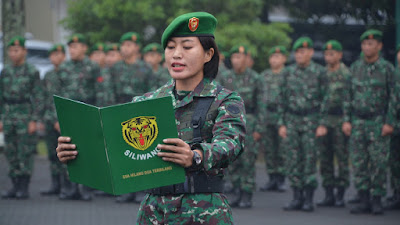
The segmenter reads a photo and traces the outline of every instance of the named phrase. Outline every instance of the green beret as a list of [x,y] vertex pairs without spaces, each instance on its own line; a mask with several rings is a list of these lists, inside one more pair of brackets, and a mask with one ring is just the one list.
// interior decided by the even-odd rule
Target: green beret
[[293,45],[293,51],[295,51],[300,48],[313,48],[313,41],[308,37],[299,37],[301,38],[297,39]]
[[327,41],[323,47],[324,52],[326,50],[332,50],[341,51],[343,50],[342,46],[340,42],[336,40],[329,40],[328,43]]
[[25,47],[25,38],[24,38],[21,36],[14,36],[8,43],[7,47],[14,46],[18,46]]
[[90,50],[90,54],[94,52],[95,51],[105,51],[105,44],[101,43],[97,43],[91,47]]
[[78,34],[80,33],[76,34],[75,34],[71,36],[70,37],[68,40],[67,44],[69,45],[70,44],[73,42],[76,43],[80,43],[87,44],[87,42],[85,36],[82,34]]
[[119,51],[120,49],[120,45],[117,43],[113,43],[106,45],[104,52],[105,51],[106,53],[110,51]]
[[143,52],[143,54],[150,52],[156,52],[162,54],[163,52],[163,50],[160,44],[156,43],[151,43],[144,47]]
[[174,19],[165,30],[163,34],[161,40],[162,46],[165,50],[169,38],[174,37],[197,36],[205,36],[214,37],[214,32],[216,28],[217,23],[217,19],[212,15],[208,13],[204,12],[195,12],[191,13],[184,14]]
[[366,31],[360,36],[360,41],[362,41],[368,39],[374,39],[380,41],[382,40],[383,35],[381,31],[373,29],[370,29]]
[[396,52],[399,52],[400,48],[400,44],[399,44],[396,49]]
[[128,32],[124,34],[123,34],[120,39],[120,41],[121,45],[124,41],[131,41],[136,43],[140,43],[140,37],[138,33],[134,32]]
[[51,47],[53,48],[50,48],[48,52],[49,52],[50,55],[52,52],[62,51],[61,52],[65,53],[65,49],[64,45],[60,44],[56,44]]
[[288,53],[286,47],[284,46],[275,46],[273,47],[269,50],[268,55],[270,56],[275,53],[280,53],[284,55],[288,55],[286,54]]
[[229,54],[231,55],[235,53],[240,53],[247,54],[248,52],[248,48],[246,46],[242,45],[235,45],[237,46],[233,46],[230,51]]

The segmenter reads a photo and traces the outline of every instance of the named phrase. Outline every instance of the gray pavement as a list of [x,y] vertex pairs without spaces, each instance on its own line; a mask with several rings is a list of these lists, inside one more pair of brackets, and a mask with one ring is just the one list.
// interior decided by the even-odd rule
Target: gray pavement
[[[46,158],[42,156],[36,156],[34,171],[30,188],[31,196],[28,200],[0,200],[0,225],[96,225],[110,224],[115,225],[135,224],[139,204],[116,204],[114,197],[102,197],[96,196],[91,202],[73,201],[61,201],[54,197],[44,197],[39,194],[40,190],[49,186],[50,175],[49,170],[49,164]],[[233,209],[233,215],[235,220],[235,224],[244,225],[264,225],[268,224],[279,225],[304,225],[308,224],[339,225],[355,225],[359,224],[368,225],[383,225],[400,224],[400,211],[387,211],[384,216],[362,215],[353,215],[349,214],[349,205],[345,208],[316,208],[315,212],[311,213],[299,212],[284,212],[281,207],[291,199],[291,192],[281,193],[276,193],[270,192],[266,193],[257,191],[254,196],[254,208],[246,210]],[[3,154],[0,153],[0,191],[4,190],[9,188],[11,184],[7,176],[8,165]],[[264,185],[266,178],[265,168],[262,162],[258,162],[257,167],[257,182],[258,186]],[[320,187],[316,193],[315,200],[318,201],[323,197],[323,192]],[[354,194],[354,189],[352,186],[345,196],[348,198]]]

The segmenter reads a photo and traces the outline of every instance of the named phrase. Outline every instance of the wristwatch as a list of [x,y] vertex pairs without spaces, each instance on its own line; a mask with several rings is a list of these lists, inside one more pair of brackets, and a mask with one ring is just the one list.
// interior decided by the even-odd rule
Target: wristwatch
[[193,159],[192,166],[196,167],[200,166],[202,161],[201,157],[199,153],[195,151],[193,151],[194,155],[193,154]]

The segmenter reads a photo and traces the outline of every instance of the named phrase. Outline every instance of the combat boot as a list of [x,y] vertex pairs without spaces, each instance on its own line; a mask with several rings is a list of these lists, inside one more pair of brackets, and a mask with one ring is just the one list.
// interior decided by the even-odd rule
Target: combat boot
[[264,191],[263,192],[275,190],[277,189],[277,185],[276,174],[269,174],[269,179],[268,183],[266,183],[262,188],[261,186],[260,191]]
[[334,206],[335,204],[335,202],[333,190],[333,186],[326,186],[325,189],[325,198],[321,201],[317,203],[317,206]]
[[309,212],[310,212],[314,211],[313,198],[315,188],[309,186],[305,188],[305,198],[304,203],[302,207],[302,211]]
[[230,202],[230,206],[234,208],[237,207],[239,207],[239,203],[241,202],[242,194],[243,196],[243,191],[240,189],[236,189],[234,192],[235,195],[233,196],[235,197],[233,201],[232,202],[231,204]]
[[358,193],[360,197],[360,204],[352,208],[350,211],[351,214],[360,214],[371,213],[370,195],[368,190],[360,190]]
[[345,187],[341,186],[337,188],[337,191],[335,201],[335,206],[338,207],[343,207],[345,206],[344,195],[345,191]]
[[388,201],[387,206],[386,204],[385,209],[391,210],[400,209],[400,191],[396,191],[395,189],[394,194],[391,201]]
[[381,196],[373,196],[372,199],[372,206],[371,208],[372,214],[377,215],[382,215],[383,213],[383,209],[381,201]]
[[252,193],[250,192],[243,191],[242,194],[240,202],[238,204],[238,208],[247,209],[252,207]]
[[277,184],[276,190],[279,192],[284,192],[288,189],[285,186],[285,176],[281,174],[276,174],[276,186]]
[[60,192],[59,197],[60,200],[80,200],[81,198],[81,193],[80,195],[78,184],[74,183],[73,183],[69,181],[71,183],[68,185],[63,185],[63,186]]
[[124,194],[117,197],[116,200],[117,203],[123,203],[134,202],[136,198],[136,193],[127,193],[129,194]]
[[18,184],[18,188],[16,193],[15,196],[18,199],[28,199],[29,197],[29,190],[30,176],[28,175],[22,175],[24,176],[20,176]]
[[284,206],[284,208],[283,209],[287,211],[299,210],[302,209],[303,205],[304,198],[303,197],[303,190],[299,188],[295,187],[293,189],[293,199],[288,205]]
[[352,198],[347,202],[351,204],[356,204],[361,202],[360,191],[358,191],[356,195],[352,196],[354,197]]
[[10,190],[6,191],[3,193],[2,194],[2,198],[4,199],[11,198],[15,198],[16,196],[17,189],[18,183],[18,179],[17,177],[13,177],[11,178],[12,184],[12,186]]
[[93,189],[89,187],[83,185],[79,185],[81,186],[80,192],[81,196],[80,200],[87,201],[91,201],[92,199],[92,193]]
[[52,175],[51,178],[51,185],[49,189],[47,190],[41,191],[41,195],[58,195],[60,192],[60,175]]

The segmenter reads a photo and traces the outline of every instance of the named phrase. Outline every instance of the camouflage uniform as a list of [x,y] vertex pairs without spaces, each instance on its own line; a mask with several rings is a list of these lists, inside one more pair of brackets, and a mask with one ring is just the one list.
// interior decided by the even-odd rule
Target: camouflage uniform
[[27,188],[22,192],[27,193],[27,190],[32,172],[33,166],[33,158],[36,148],[37,139],[35,134],[28,134],[28,125],[30,121],[38,121],[43,110],[42,99],[42,86],[39,74],[35,67],[27,63],[20,66],[14,66],[6,65],[1,73],[0,80],[0,117],[3,122],[3,126],[5,141],[4,153],[9,163],[9,176],[16,187],[24,186]]
[[[246,139],[245,151],[237,161],[235,161],[229,169],[230,176],[233,186],[241,191],[240,195],[250,195],[250,200],[252,194],[255,189],[255,164],[258,153],[259,143],[254,141],[252,134],[256,131],[261,131],[260,122],[258,118],[258,98],[262,95],[260,86],[261,84],[259,76],[256,72],[248,68],[247,68],[243,74],[237,74],[233,71],[230,73],[226,73],[229,77],[223,77],[220,81],[223,86],[230,90],[238,92],[245,102],[246,114],[246,128],[247,132]],[[236,207],[236,200],[232,205]]]
[[[223,177],[223,169],[233,162],[243,150],[245,135],[245,118],[243,101],[237,94],[226,89],[222,89],[216,97],[214,102],[211,106],[206,118],[209,118],[202,127],[203,141],[200,145],[203,152],[203,165],[201,170],[211,177]],[[231,209],[225,196],[220,193],[195,193],[191,194],[174,194],[165,195],[147,194],[139,209],[137,224],[143,225],[146,224],[232,224],[233,222]],[[217,89],[217,83],[204,79],[192,92],[186,93],[178,93],[175,98],[174,91],[175,84],[172,80],[164,86],[154,92],[148,93],[143,96],[134,98],[133,102],[147,99],[168,96],[172,96],[177,124],[179,138],[187,142],[191,142],[193,138],[193,130],[191,126],[191,121],[195,103],[197,98],[211,96],[215,96]]]
[[102,68],[100,71],[100,76],[97,76],[95,84],[96,96],[96,106],[102,107],[109,106],[115,104],[115,95],[112,88],[112,82],[111,77],[110,68]]
[[153,79],[153,73],[151,69],[145,62],[139,60],[132,64],[128,64],[123,61],[118,62],[111,67],[110,71],[112,83],[112,91],[114,92],[115,98],[116,103],[123,103],[130,102],[134,96],[144,95],[143,94],[149,91],[154,87],[154,83],[156,79]]
[[154,75],[156,79],[158,81],[154,83],[157,84],[152,86],[151,90],[155,90],[164,85],[170,80],[172,79],[167,68],[161,67],[154,73]]
[[375,63],[367,63],[364,59],[360,59],[353,63],[351,67],[352,76],[350,83],[351,96],[345,103],[345,116],[344,121],[352,123],[352,133],[349,142],[352,163],[354,167],[355,184],[356,190],[371,191],[373,196],[382,196],[386,194],[386,171],[388,164],[390,136],[381,136],[382,125],[387,124],[394,126],[395,118],[395,114],[394,107],[396,103],[393,93],[394,84],[393,79],[394,67],[382,58],[379,58]]
[[[346,66],[341,62],[339,69],[333,72],[327,71],[327,75],[329,82],[326,98],[326,104],[322,110],[325,118],[325,123],[328,130],[327,136],[323,138],[324,145],[321,149],[320,156],[320,164],[321,174],[323,181],[323,186],[326,187],[330,186],[333,187],[341,187],[345,188],[349,186],[349,167],[348,162],[347,139],[342,131],[343,115],[343,100],[348,93],[347,85],[350,78],[350,72]],[[334,155],[336,156],[338,164],[338,174],[335,178],[334,161]]]
[[286,68],[284,74],[284,83],[281,87],[282,102],[278,107],[278,111],[280,116],[278,122],[278,126],[286,126],[287,130],[287,137],[281,142],[287,150],[286,157],[286,166],[289,179],[292,187],[300,189],[307,188],[313,189],[317,188],[316,169],[317,152],[318,144],[315,134],[316,128],[320,125],[322,120],[320,112],[321,105],[327,89],[327,79],[325,75],[325,69],[311,60],[310,65],[305,68],[300,67],[296,64],[291,65]]

